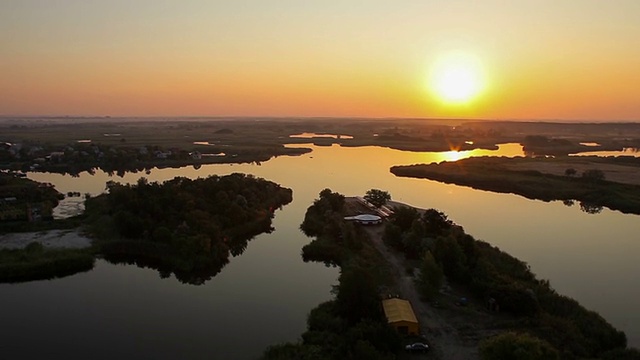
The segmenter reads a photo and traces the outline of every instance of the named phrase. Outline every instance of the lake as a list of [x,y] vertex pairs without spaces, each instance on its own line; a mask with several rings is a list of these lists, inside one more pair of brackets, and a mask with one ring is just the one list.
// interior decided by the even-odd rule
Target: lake
[[155,169],[148,173],[128,173],[123,177],[110,177],[101,171],[76,177],[41,173],[28,173],[30,179],[54,183],[59,191],[98,194],[104,190],[106,181],[134,182],[143,175],[151,181],[162,181],[176,176],[201,177],[239,172],[254,174],[293,189],[294,201],[276,213],[273,233],[261,235],[250,241],[245,252],[231,261],[216,277],[200,286],[180,284],[175,278],[161,279],[156,271],[129,265],[114,265],[100,260],[93,271],[61,279],[0,286],[0,351],[5,358],[40,359],[45,357],[75,359],[151,358],[156,359],[256,359],[266,346],[285,341],[295,341],[304,330],[307,313],[318,304],[331,298],[330,291],[338,276],[337,269],[314,263],[303,263],[300,255],[302,246],[311,241],[298,230],[306,209],[325,187],[347,195],[362,195],[370,188],[389,190],[394,200],[419,207],[439,209],[475,237],[495,245],[526,262],[539,277],[548,279],[559,293],[573,297],[587,308],[598,312],[614,325],[627,333],[630,345],[640,346],[640,313],[636,304],[640,289],[636,279],[640,274],[636,261],[640,252],[638,217],[606,209],[595,215],[582,212],[578,206],[567,207],[560,202],[545,203],[514,195],[493,193],[421,179],[399,178],[388,172],[391,166],[452,160],[469,156],[522,156],[522,147],[516,144],[504,144],[496,151],[482,150],[438,153],[408,152],[376,147],[344,148],[336,145],[324,147],[298,144],[290,146],[312,148],[313,152],[297,157],[279,157],[260,164],[205,165],[199,168]]

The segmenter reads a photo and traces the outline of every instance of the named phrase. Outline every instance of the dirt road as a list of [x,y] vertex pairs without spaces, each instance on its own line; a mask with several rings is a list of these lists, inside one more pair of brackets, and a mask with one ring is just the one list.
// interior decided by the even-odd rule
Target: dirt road
[[478,339],[474,339],[462,334],[452,323],[459,323],[459,319],[453,319],[443,316],[442,312],[422,301],[414,285],[413,277],[406,274],[404,256],[389,250],[383,242],[382,237],[384,230],[384,225],[365,228],[377,249],[389,262],[392,268],[401,297],[410,301],[420,323],[421,333],[425,335],[433,351],[429,357],[432,358],[452,360],[470,360],[479,359],[477,348]]

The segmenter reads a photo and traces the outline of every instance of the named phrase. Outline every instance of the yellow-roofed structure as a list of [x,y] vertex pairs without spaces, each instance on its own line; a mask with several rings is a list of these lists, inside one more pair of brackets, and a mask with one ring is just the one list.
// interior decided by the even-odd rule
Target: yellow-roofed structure
[[395,298],[382,300],[382,302],[385,315],[389,324],[396,329],[399,333],[409,335],[419,335],[419,327],[418,322],[410,302],[406,300]]

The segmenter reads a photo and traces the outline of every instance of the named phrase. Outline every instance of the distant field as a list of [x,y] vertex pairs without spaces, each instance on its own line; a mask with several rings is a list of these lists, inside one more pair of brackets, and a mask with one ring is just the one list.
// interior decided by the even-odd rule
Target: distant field
[[[257,147],[261,148],[291,143],[312,143],[323,145],[338,143],[344,146],[379,146],[412,151],[446,151],[454,149],[467,150],[478,148],[492,148],[501,143],[524,143],[528,136],[543,136],[553,140],[546,144],[534,144],[536,153],[566,153],[598,149],[579,144],[585,142],[601,144],[603,149],[621,149],[625,147],[640,147],[640,123],[605,123],[597,124],[530,122],[502,122],[436,119],[432,120],[408,119],[282,118],[81,118],[0,118],[0,142],[33,142],[54,145],[66,145],[84,141],[115,146],[158,146],[164,148],[197,149],[211,149],[206,145],[198,145],[193,142],[208,142],[217,146]],[[348,135],[350,138],[290,138],[290,135],[302,133]]]
[[604,172],[607,180],[620,183],[629,184],[640,185],[640,159],[611,159],[592,157],[564,157],[556,159],[533,159],[505,164],[506,168],[516,171],[525,171],[529,170],[538,171],[542,173],[564,176],[567,169],[572,168],[579,174],[590,169],[598,169]]

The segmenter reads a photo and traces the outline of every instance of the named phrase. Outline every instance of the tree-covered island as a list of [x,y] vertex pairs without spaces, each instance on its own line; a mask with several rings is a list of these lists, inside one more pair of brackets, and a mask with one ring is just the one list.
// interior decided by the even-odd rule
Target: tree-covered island
[[181,281],[193,284],[201,284],[216,275],[228,261],[229,255],[236,256],[244,251],[249,240],[260,233],[272,231],[271,223],[275,210],[292,201],[292,190],[263,179],[244,174],[236,173],[226,176],[212,176],[193,180],[182,177],[177,177],[162,184],[141,178],[135,185],[125,185],[113,182],[107,183],[108,192],[99,196],[87,199],[85,214],[88,231],[98,239],[99,252],[107,261],[132,263],[157,269],[164,278],[172,273]]
[[[65,228],[78,225],[95,239],[92,247],[85,249],[50,249],[34,242],[23,249],[0,249],[0,282],[13,282],[53,278],[89,270],[93,267],[96,256],[118,263],[130,263],[158,270],[163,278],[174,274],[182,283],[201,284],[216,275],[228,262],[228,257],[240,255],[245,249],[249,240],[260,233],[272,231],[272,219],[276,210],[292,201],[292,190],[266,180],[249,175],[235,173],[227,176],[213,176],[192,180],[180,176],[163,183],[149,182],[143,177],[134,185],[107,182],[107,192],[95,197],[86,196],[84,214],[65,220],[31,221],[27,219],[6,219],[0,222],[0,230],[7,232]],[[21,188],[43,189],[48,196],[39,197],[56,199],[60,194],[51,187],[40,187],[33,181],[12,176],[1,189],[6,192],[20,184]],[[23,197],[8,197],[15,208],[23,202]],[[3,209],[13,209],[3,200]]]

